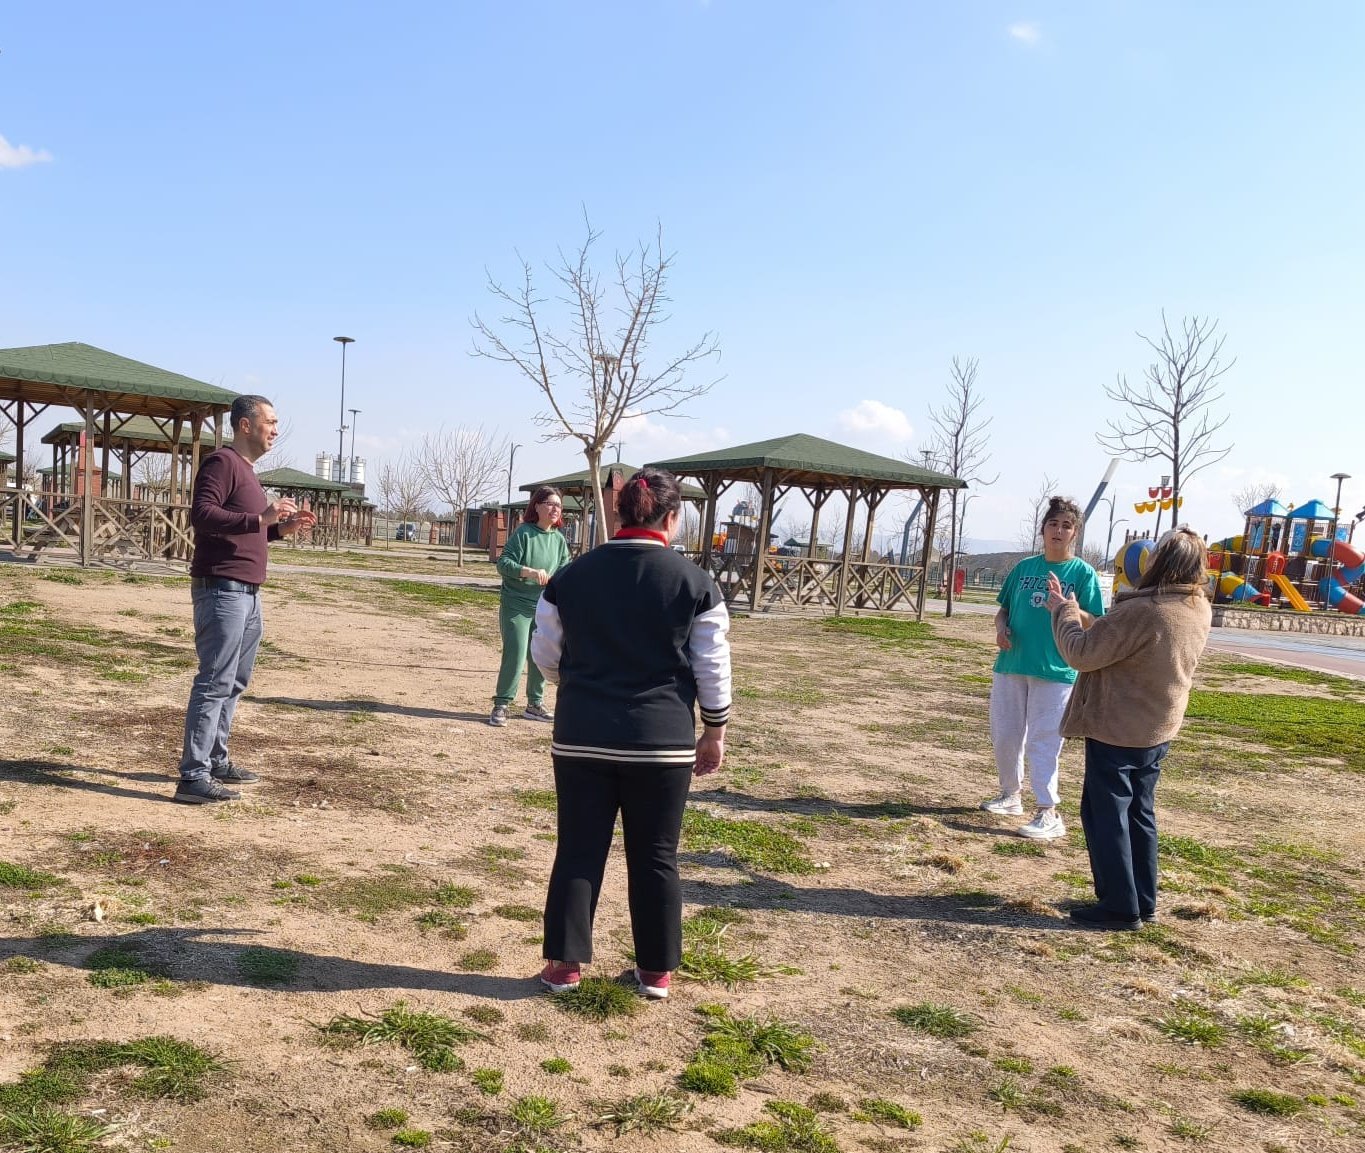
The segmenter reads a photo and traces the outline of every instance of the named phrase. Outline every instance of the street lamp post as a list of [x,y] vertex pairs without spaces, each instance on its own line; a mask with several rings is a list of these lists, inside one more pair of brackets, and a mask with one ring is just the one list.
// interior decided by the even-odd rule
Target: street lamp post
[[1337,482],[1336,496],[1333,510],[1332,539],[1336,539],[1341,512],[1341,497],[1342,485],[1345,480],[1351,479],[1350,475],[1343,472],[1333,473],[1331,478]]
[[510,510],[512,491],[513,471],[516,451],[523,446],[516,444],[512,444],[510,449],[507,487],[507,499],[509,526],[511,513]]
[[350,428],[352,433],[352,445],[351,452],[348,462],[346,482],[354,485],[356,436],[357,422],[356,418],[361,410],[352,408],[348,410],[352,416]]
[[339,422],[339,441],[337,459],[339,468],[344,456],[344,434],[346,430],[345,381],[346,347],[349,343],[353,343],[354,339],[347,336],[335,336],[334,341],[341,344],[341,400]]

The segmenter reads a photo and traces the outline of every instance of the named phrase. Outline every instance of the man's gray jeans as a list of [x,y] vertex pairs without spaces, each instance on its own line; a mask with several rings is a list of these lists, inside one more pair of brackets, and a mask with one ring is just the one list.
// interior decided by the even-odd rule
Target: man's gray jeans
[[193,588],[192,595],[196,647],[200,668],[193,682],[186,717],[180,775],[184,780],[207,779],[213,767],[223,767],[228,761],[228,740],[237,703],[250,680],[263,630],[260,594],[237,588],[211,587]]

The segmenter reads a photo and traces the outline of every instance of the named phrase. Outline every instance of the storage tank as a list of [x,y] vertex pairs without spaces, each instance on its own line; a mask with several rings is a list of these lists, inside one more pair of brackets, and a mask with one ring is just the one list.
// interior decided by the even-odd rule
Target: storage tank
[[348,481],[354,486],[363,486],[365,482],[365,463],[364,459],[358,458],[351,458],[351,475]]
[[322,452],[317,454],[315,462],[315,474],[321,479],[331,481],[333,474],[333,457],[328,453]]

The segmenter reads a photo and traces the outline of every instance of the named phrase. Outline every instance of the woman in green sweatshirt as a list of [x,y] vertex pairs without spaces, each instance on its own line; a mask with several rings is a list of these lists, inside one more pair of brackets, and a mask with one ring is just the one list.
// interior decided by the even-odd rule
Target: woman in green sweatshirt
[[[536,609],[542,589],[556,571],[571,562],[567,543],[558,528],[562,522],[562,496],[557,489],[544,485],[534,492],[521,523],[511,534],[496,565],[503,578],[499,619],[502,642],[502,657],[489,725],[501,727],[507,723],[509,706],[515,698],[526,666]],[[530,720],[553,721],[553,714],[543,705],[544,677],[532,662],[527,679],[527,705],[524,714]]]

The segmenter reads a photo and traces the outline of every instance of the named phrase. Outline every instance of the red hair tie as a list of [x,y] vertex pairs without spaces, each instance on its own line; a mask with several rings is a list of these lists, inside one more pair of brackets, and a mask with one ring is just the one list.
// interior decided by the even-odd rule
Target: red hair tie
[[649,487],[647,479],[642,476],[637,477],[635,482],[639,487],[647,489]]

